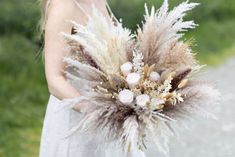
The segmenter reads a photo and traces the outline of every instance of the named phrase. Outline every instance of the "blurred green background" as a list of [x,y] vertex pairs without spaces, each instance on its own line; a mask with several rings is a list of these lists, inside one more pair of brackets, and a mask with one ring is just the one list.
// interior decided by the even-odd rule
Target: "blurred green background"
[[[41,50],[41,42],[39,33],[38,22],[40,18],[39,5],[36,0],[0,0],[0,77],[1,81],[0,90],[0,157],[34,157],[38,156],[38,152],[40,140],[41,129],[48,98],[48,93],[44,74],[44,70],[42,56],[38,55]],[[195,20],[201,26],[186,35],[186,39],[194,38],[197,44],[193,49],[198,53],[197,58],[203,63],[213,66],[223,63],[225,59],[235,55],[235,1],[231,0],[194,0],[194,2],[199,2],[202,4],[192,11],[186,18]],[[140,24],[143,17],[143,5],[146,1],[148,5],[154,5],[159,6],[163,0],[108,0],[114,13],[118,18],[122,17],[125,26],[129,27],[134,31],[136,28],[136,23]],[[171,8],[182,0],[170,0]]]

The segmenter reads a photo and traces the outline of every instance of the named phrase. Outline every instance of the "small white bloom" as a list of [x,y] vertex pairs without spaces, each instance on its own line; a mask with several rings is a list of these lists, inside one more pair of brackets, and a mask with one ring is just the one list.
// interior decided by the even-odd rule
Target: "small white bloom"
[[147,104],[150,100],[150,99],[149,95],[145,94],[141,94],[143,95],[138,95],[136,98],[136,104],[139,106],[143,107],[147,105]]
[[123,75],[126,76],[131,72],[133,68],[133,64],[131,62],[127,62],[123,64],[123,66],[122,64],[120,68]]
[[121,91],[120,90],[118,97],[119,101],[122,102],[122,103],[127,105],[133,102],[134,97],[134,93],[132,91],[125,89]]
[[140,74],[136,73],[129,73],[127,76],[126,80],[130,88],[135,88],[140,82],[141,77]]
[[152,81],[159,81],[160,80],[160,76],[159,73],[158,73],[154,71],[153,70],[150,74],[149,79]]
[[143,72],[144,66],[143,57],[144,59],[143,53],[135,50],[133,52],[133,58],[132,63],[133,61],[134,72],[141,73]]

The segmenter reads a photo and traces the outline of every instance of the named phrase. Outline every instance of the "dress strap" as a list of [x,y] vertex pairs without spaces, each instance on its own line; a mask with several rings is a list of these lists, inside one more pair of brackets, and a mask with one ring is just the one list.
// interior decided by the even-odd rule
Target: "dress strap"
[[[108,0],[105,0],[105,4],[109,14],[111,17],[111,19],[115,21],[115,22],[119,22],[118,21],[114,15],[107,1]],[[78,0],[73,0],[75,4],[80,8],[78,9],[82,9],[81,10],[85,16],[89,17],[89,15],[85,10],[77,1]]]
[[83,13],[85,16],[89,17],[89,15],[84,9],[77,1],[78,0],[73,0],[74,2],[79,8]]

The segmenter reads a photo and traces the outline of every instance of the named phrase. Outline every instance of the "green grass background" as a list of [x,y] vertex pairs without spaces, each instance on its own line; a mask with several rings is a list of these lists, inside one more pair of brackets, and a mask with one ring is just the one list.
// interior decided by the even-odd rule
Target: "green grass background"
[[[40,16],[38,4],[37,0],[1,0],[0,3],[0,90],[0,157],[34,157],[38,156],[38,152],[40,140],[41,128],[48,98],[48,92],[45,79],[42,57],[37,55],[40,50],[41,45],[38,28],[38,23]],[[194,38],[197,45],[193,48],[198,54],[197,57],[203,64],[215,65],[222,64],[228,58],[235,55],[235,1],[229,0],[195,0],[193,1],[202,3],[185,18],[190,19],[195,19],[196,23],[200,24],[200,27],[188,33],[184,39]],[[109,0],[114,13],[118,18],[122,17],[125,26],[129,27],[134,31],[136,28],[136,23],[141,23],[143,12],[143,5],[146,1],[148,5],[154,5],[159,6],[162,2],[162,0]],[[170,0],[171,7],[180,2],[180,0]]]

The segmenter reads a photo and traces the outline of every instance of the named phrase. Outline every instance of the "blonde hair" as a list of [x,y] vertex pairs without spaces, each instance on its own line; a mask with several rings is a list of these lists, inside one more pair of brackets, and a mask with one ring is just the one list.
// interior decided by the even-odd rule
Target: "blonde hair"
[[50,7],[50,1],[52,0],[40,0],[41,10],[41,18],[40,25],[42,33],[43,33],[45,29],[45,25],[47,20],[47,16],[49,5]]
[[39,51],[38,50],[37,56],[42,55],[42,59],[44,63],[44,41],[45,27],[47,19],[48,9],[50,5],[50,1],[52,0],[39,0],[39,1],[41,8],[41,19],[39,23],[40,32],[39,35],[41,36],[42,46]]

